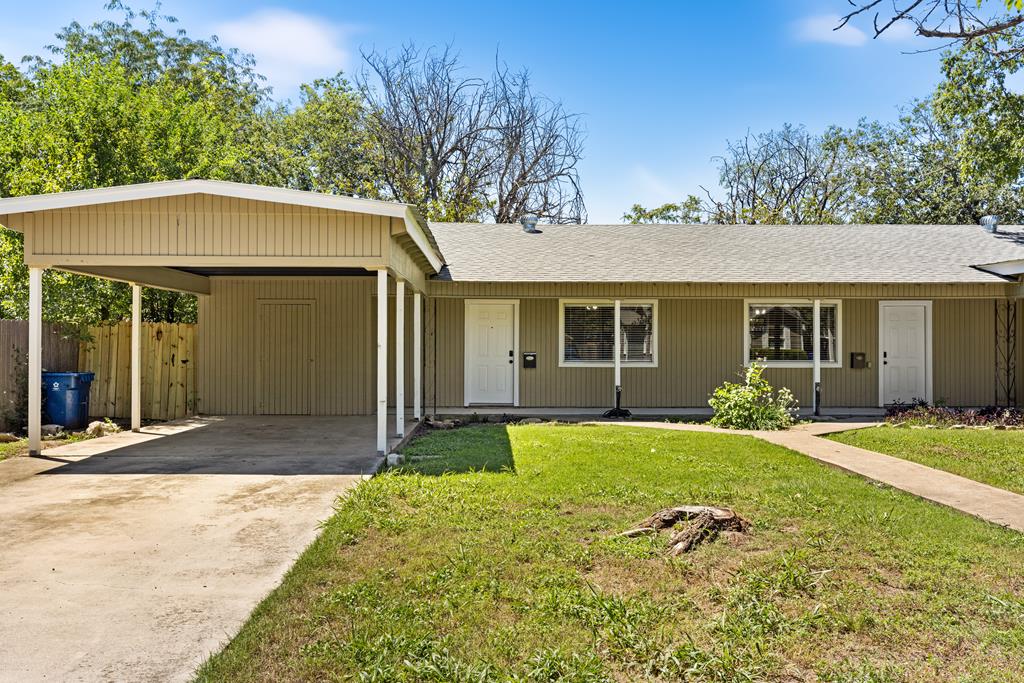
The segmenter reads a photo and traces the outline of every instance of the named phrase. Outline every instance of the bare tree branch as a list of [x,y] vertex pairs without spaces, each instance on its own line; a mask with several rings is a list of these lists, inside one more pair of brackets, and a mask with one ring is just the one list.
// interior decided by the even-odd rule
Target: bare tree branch
[[755,135],[748,133],[743,139],[727,142],[727,154],[717,159],[720,173],[719,183],[725,195],[717,199],[707,188],[701,187],[707,197],[704,209],[711,223],[780,224],[826,224],[846,222],[850,216],[853,183],[847,149],[829,134],[819,137],[810,135],[803,128],[786,125],[781,129]]
[[999,41],[1012,42],[1012,47],[1008,50],[1015,54],[1024,53],[1024,44],[1012,33],[1015,28],[1024,24],[1024,17],[1019,4],[1005,0],[996,0],[997,9],[986,12],[982,11],[985,0],[892,0],[891,11],[883,12],[879,8],[884,6],[882,0],[846,0],[853,9],[841,17],[834,30],[842,30],[859,16],[874,12],[872,22],[873,37],[877,38],[897,24],[906,21],[914,25],[916,34],[922,37],[966,43],[985,37],[991,37],[996,39],[988,49],[1003,52],[998,46]]
[[583,137],[580,116],[566,112],[561,104],[532,93],[527,72],[512,73],[499,65],[490,79],[464,77],[458,58],[448,47],[442,51],[421,50],[410,44],[394,57],[376,52],[363,55],[370,71],[357,80],[370,108],[370,133],[380,158],[385,196],[419,205],[432,220],[469,221],[489,217],[500,222],[514,222],[528,212],[550,222],[582,222],[586,216],[576,167],[582,155]]

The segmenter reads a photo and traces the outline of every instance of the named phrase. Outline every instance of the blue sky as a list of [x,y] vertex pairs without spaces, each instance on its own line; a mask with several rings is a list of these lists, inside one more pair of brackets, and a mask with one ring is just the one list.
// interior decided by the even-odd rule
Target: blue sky
[[[580,171],[591,223],[616,221],[634,201],[652,205],[677,199],[717,181],[713,157],[722,152],[726,140],[791,122],[819,131],[830,124],[853,125],[861,117],[892,119],[909,100],[929,94],[938,78],[938,54],[904,54],[931,45],[900,28],[884,40],[870,40],[865,25],[838,33],[830,31],[845,0],[699,1],[644,3],[569,2],[522,0],[506,3],[470,2],[344,2],[164,0],[163,11],[177,17],[192,36],[219,35],[223,43],[254,53],[279,98],[294,98],[297,84],[316,77],[360,68],[360,49],[392,49],[412,40],[422,45],[453,44],[470,70],[486,76],[497,52],[512,67],[530,69],[537,90],[562,101],[568,110],[583,113],[588,142]],[[4,31],[0,33],[0,54],[11,60],[40,51],[58,29],[73,19],[85,23],[107,15],[102,0],[53,0],[31,3],[3,0]]]

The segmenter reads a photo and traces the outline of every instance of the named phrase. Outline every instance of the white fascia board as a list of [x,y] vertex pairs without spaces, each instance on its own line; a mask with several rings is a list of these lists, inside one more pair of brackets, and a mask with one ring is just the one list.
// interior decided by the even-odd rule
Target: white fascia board
[[430,243],[423,228],[417,219],[411,206],[403,205],[405,207],[404,220],[407,231],[411,238],[427,259],[435,273],[440,271],[443,265],[443,262]]
[[57,193],[53,193],[0,199],[0,215],[62,208],[192,194],[206,194],[330,209],[351,211],[398,217],[403,217],[408,207],[400,203],[334,195],[290,189],[211,180],[175,180]]

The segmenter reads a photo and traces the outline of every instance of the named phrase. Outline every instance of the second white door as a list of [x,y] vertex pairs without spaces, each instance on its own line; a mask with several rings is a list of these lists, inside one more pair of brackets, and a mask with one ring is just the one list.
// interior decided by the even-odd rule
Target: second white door
[[929,302],[882,302],[880,306],[881,346],[882,365],[881,374],[881,404],[908,403],[917,400],[931,401],[930,390],[930,364],[928,339],[930,335],[930,312]]
[[483,303],[467,302],[466,309],[465,387],[467,404],[513,404],[515,399],[515,303]]

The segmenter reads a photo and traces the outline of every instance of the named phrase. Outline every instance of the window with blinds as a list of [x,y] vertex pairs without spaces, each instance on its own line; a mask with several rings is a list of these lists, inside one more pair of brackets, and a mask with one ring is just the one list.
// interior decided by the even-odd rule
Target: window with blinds
[[[814,308],[811,303],[759,302],[748,302],[746,320],[747,346],[747,362],[758,361],[770,364],[791,364],[808,365],[814,362],[813,326]],[[820,352],[822,364],[835,364],[839,362],[839,302],[822,302],[820,308]]]
[[[561,365],[612,365],[614,361],[615,332],[614,327],[614,303],[603,301],[566,301],[561,303],[560,358]],[[654,365],[656,361],[656,302],[631,302],[620,304],[620,327],[621,363],[626,364]]]

